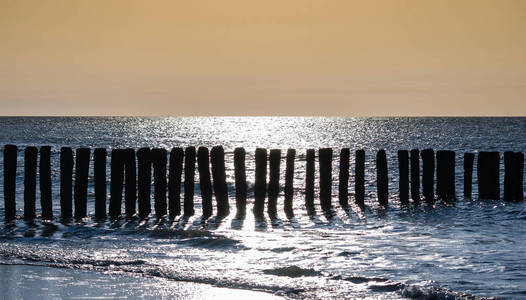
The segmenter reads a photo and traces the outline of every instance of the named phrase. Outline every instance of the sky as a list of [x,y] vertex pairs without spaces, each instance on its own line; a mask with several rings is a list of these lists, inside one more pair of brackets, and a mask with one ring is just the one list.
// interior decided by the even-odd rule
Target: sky
[[129,115],[152,116],[237,115],[379,116],[526,116],[526,1],[516,0],[246,0],[0,0],[0,115]]

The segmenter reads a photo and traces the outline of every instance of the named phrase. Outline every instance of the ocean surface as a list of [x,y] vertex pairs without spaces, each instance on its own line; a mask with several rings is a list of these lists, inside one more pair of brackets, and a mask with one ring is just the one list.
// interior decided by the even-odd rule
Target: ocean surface
[[[85,297],[142,296],[146,297],[177,296],[184,299],[187,289],[170,288],[181,283],[263,292],[286,298],[332,299],[376,298],[380,299],[423,298],[441,299],[526,298],[526,219],[525,204],[477,199],[476,168],[474,172],[473,200],[462,198],[463,180],[462,158],[464,152],[526,150],[526,118],[335,118],[213,117],[161,118],[119,117],[78,118],[2,117],[0,121],[0,145],[15,144],[19,146],[17,186],[17,215],[23,215],[23,147],[52,145],[53,221],[28,223],[19,218],[13,226],[4,226],[4,202],[0,200],[0,287],[9,286],[13,297],[36,296],[66,297],[80,286],[87,287]],[[119,148],[208,146],[223,145],[225,149],[228,187],[231,214],[223,220],[214,217],[202,221],[199,179],[196,169],[195,199],[196,213],[194,217],[157,220],[154,216],[143,223],[136,219],[97,223],[90,218],[74,223],[61,223],[59,201],[59,152],[61,146]],[[456,182],[457,200],[452,202],[401,206],[398,199],[397,149],[413,149],[456,150]],[[254,152],[256,147],[282,149],[280,185],[283,189],[286,148],[297,149],[294,179],[294,218],[288,219],[283,211],[283,190],[278,199],[278,219],[256,222],[252,213],[254,178]],[[308,216],[304,204],[305,161],[306,148],[334,147],[333,178],[333,204],[337,215],[329,219],[323,214],[316,197],[316,216]],[[347,213],[338,204],[339,148],[351,148],[350,203],[354,202],[354,149],[366,149],[366,205],[364,209],[354,206]],[[247,150],[248,205],[246,219],[235,219],[233,149],[241,146]],[[389,207],[381,208],[376,199],[376,172],[374,158],[378,149],[386,149],[389,169]],[[94,213],[93,169],[91,164],[87,211],[91,217]],[[49,283],[47,289],[31,284],[33,280]],[[0,158],[0,177],[3,178],[3,159]],[[41,211],[37,187],[37,214]],[[202,298],[214,298],[209,293]]]

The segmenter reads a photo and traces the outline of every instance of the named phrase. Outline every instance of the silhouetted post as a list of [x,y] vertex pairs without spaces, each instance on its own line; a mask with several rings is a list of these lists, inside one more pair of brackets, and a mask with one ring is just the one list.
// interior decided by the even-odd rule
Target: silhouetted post
[[18,148],[14,145],[5,145],[3,155],[3,164],[4,170],[3,174],[4,178],[4,200],[5,218],[5,222],[9,222],[15,219],[16,215],[16,178],[17,158],[17,154]]
[[512,178],[513,179],[514,193],[513,197],[514,201],[523,201],[524,199],[523,181],[524,177],[524,154],[521,152],[516,152],[515,155],[515,166],[513,170],[514,170]]
[[296,151],[295,149],[287,149],[286,162],[285,180],[284,193],[284,211],[287,217],[290,218],[294,216],[293,209],[293,197],[294,189],[293,185],[294,175],[294,163],[295,159]]
[[421,151],[422,163],[422,178],[423,192],[423,196],[427,202],[432,203],[434,200],[434,183],[435,161],[435,155],[433,149],[425,149]]
[[125,198],[125,213],[128,218],[134,216],[136,212],[137,192],[137,170],[135,156],[135,150],[132,148],[123,149],[125,158],[124,166]]
[[30,220],[34,219],[36,215],[35,211],[36,193],[36,178],[37,160],[38,148],[31,146],[25,148],[24,155],[24,220]]
[[255,151],[255,180],[254,195],[255,201],[253,210],[256,218],[263,218],[264,205],[266,192],[267,163],[267,150],[262,148],[257,148]]
[[411,179],[410,177],[411,185],[411,199],[412,199],[414,203],[419,203],[420,199],[420,154],[418,149],[412,149],[410,153],[410,165]]
[[306,149],[306,171],[305,194],[305,202],[306,208],[309,214],[315,214],[314,199],[314,191],[315,169],[315,149]]
[[444,200],[448,200],[455,199],[455,155],[454,151],[449,151],[441,150],[436,152],[437,160],[437,194],[438,198]]
[[184,151],[182,148],[172,148],[170,155],[169,167],[168,190],[168,203],[169,215],[172,217],[180,215],[181,211],[180,192],[181,194],[181,180],[183,167]]
[[79,219],[83,218],[87,216],[87,202],[88,180],[89,169],[90,153],[90,148],[79,148],[76,150],[75,171],[74,200],[75,209],[74,214],[75,218]]
[[472,153],[465,153],[464,156],[464,197],[467,198],[471,198],[472,196],[472,175],[473,171],[474,159],[475,155]]
[[361,149],[355,151],[355,203],[360,206],[364,206],[365,186],[365,151]]
[[332,208],[331,197],[332,199],[332,148],[323,148],[319,150],[319,165],[320,169],[319,173],[320,187],[320,203],[323,210],[327,212]]
[[184,216],[191,216],[195,214],[193,201],[194,195],[194,190],[195,178],[194,180],[195,173],[196,151],[195,147],[191,146],[185,149],[184,162],[185,160],[184,169],[185,178],[184,183]]
[[138,204],[139,216],[141,219],[145,218],[149,216],[151,212],[151,191],[152,171],[151,152],[150,148],[144,147],[139,149],[138,149],[136,154],[137,158],[138,180],[137,186],[138,190]]
[[124,172],[124,149],[113,149],[111,155],[111,161],[110,166],[111,170],[110,181],[110,192],[109,215],[112,218],[117,218],[121,215],[122,197],[123,188]]
[[504,187],[504,200],[509,201],[522,201],[524,197],[523,194],[523,181],[524,159],[524,155],[520,152],[514,152],[508,151],[504,153],[504,164],[505,168]]
[[340,152],[339,180],[339,202],[341,207],[348,207],[348,190],[349,174],[349,170],[350,148],[343,148]]
[[224,150],[222,146],[216,146],[211,148],[210,155],[212,169],[213,187],[215,196],[217,203],[217,215],[221,217],[229,214],[229,209],[228,190],[226,181],[225,158],[224,154]]
[[399,177],[399,192],[400,202],[403,204],[408,204],[409,200],[408,198],[409,196],[409,154],[407,150],[398,150],[397,157],[398,155]]
[[60,195],[61,217],[62,219],[67,220],[72,218],[72,189],[73,167],[73,150],[69,147],[62,147],[60,154]]
[[279,193],[279,183],[280,171],[281,149],[271,149],[269,153],[269,172],[268,195],[268,204],[267,211],[270,218],[273,219],[277,217],[277,201]]
[[106,183],[106,173],[107,151],[105,148],[96,148],[94,151],[94,177],[95,199],[95,219],[102,219],[106,218],[106,196],[107,192]]
[[388,177],[387,160],[385,150],[382,149],[377,152],[377,157],[376,161],[377,169],[377,195],[380,206],[387,206],[388,202]]
[[42,220],[50,220],[53,218],[52,201],[52,193],[51,170],[51,159],[50,161],[51,153],[51,146],[42,146],[40,150],[40,158],[39,173],[41,202],[42,214]]
[[163,216],[167,214],[167,199],[166,195],[167,179],[166,175],[167,171],[167,153],[166,149],[162,148],[156,148],[151,150],[151,154],[153,163],[154,177],[154,204],[155,212],[158,217]]
[[500,156],[499,152],[479,152],[477,163],[477,173],[479,194],[479,198],[485,199],[500,200],[500,176],[499,172],[500,162]]
[[234,150],[234,157],[235,179],[236,205],[237,211],[237,215],[241,217],[246,215],[246,211],[247,189],[246,172],[245,161],[246,153],[244,148],[239,147]]
[[206,219],[210,217],[213,213],[212,198],[212,185],[210,177],[210,170],[209,153],[208,148],[204,147],[199,147],[197,153],[197,159],[200,182],[201,196],[202,200],[203,218]]

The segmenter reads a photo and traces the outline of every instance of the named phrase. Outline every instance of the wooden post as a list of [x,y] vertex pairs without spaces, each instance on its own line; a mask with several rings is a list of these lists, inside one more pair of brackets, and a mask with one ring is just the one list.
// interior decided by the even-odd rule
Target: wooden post
[[279,183],[280,171],[281,149],[271,149],[269,153],[269,172],[268,195],[268,204],[267,211],[270,218],[273,219],[277,218],[277,201],[279,194]]
[[234,150],[234,157],[235,179],[236,202],[237,214],[240,217],[244,217],[246,214],[247,187],[245,161],[246,153],[244,148],[239,147]]
[[215,196],[217,203],[217,215],[221,217],[228,215],[230,208],[229,209],[228,190],[226,180],[225,159],[224,154],[224,150],[222,146],[216,146],[211,148],[210,155],[212,169],[213,187]]
[[437,160],[437,195],[439,199],[446,200],[451,200],[456,198],[455,195],[455,151],[450,151],[441,150],[436,152]]
[[410,177],[411,185],[411,198],[415,204],[420,202],[420,154],[418,149],[412,149],[410,153],[410,161],[411,179]]
[[51,168],[51,146],[42,146],[40,149],[40,164],[39,169],[40,175],[40,193],[41,197],[42,219],[45,220],[53,220],[52,195]]
[[69,147],[62,147],[60,154],[60,195],[61,217],[64,220],[68,220],[72,218],[72,189],[73,167],[73,150]]
[[143,219],[148,217],[151,212],[151,192],[152,170],[151,152],[150,148],[144,147],[139,149],[138,149],[136,154],[137,158],[138,172],[138,182],[137,186],[138,190],[138,202],[139,218]]
[[513,179],[514,193],[513,197],[514,201],[523,201],[524,199],[523,181],[524,177],[524,154],[521,152],[516,152],[515,155],[515,164],[514,173],[512,177]]
[[181,211],[180,192],[181,194],[181,180],[183,167],[184,151],[182,148],[172,148],[170,155],[169,169],[168,190],[168,203],[169,215],[172,217],[180,215]]
[[106,209],[106,196],[107,192],[106,185],[106,172],[107,150],[104,148],[96,148],[94,151],[94,174],[95,202],[95,219],[105,219],[107,214]]
[[514,152],[510,151],[506,151],[505,153],[504,151],[504,172],[505,170],[504,179],[504,189],[503,200],[508,201],[513,201],[514,188],[513,185],[513,177],[515,162],[515,156]]
[[355,151],[355,203],[360,206],[364,206],[365,188],[365,151],[361,149]]
[[319,173],[320,187],[320,202],[322,209],[326,212],[330,211],[332,207],[331,199],[332,197],[332,148],[323,148],[319,150],[319,165],[320,169]]
[[199,147],[197,153],[197,159],[200,182],[201,197],[202,201],[203,219],[207,219],[213,214],[212,195],[212,185],[210,175],[210,170],[209,153],[208,148],[204,147]]
[[267,162],[267,150],[262,148],[257,148],[255,151],[255,180],[254,195],[255,201],[253,211],[256,218],[263,218],[264,205],[266,193]]
[[5,220],[6,223],[11,221],[15,219],[16,215],[16,178],[17,158],[17,154],[18,148],[14,145],[5,145],[3,155],[3,164],[4,170],[3,174],[4,178],[4,198]]
[[349,170],[350,148],[343,148],[340,152],[339,178],[339,202],[340,206],[344,208],[348,206],[348,190],[349,174]]
[[132,217],[136,214],[137,191],[137,172],[135,156],[135,150],[132,148],[128,148],[124,150],[125,161],[124,164],[125,198],[125,213],[128,218]]
[[401,204],[406,205],[409,203],[409,154],[407,150],[398,150],[397,157],[398,155],[399,177],[399,195]]
[[423,196],[428,203],[434,202],[434,184],[435,162],[435,155],[433,149],[425,149],[421,151],[422,163],[422,178],[423,192]]
[[305,203],[308,214],[315,214],[314,199],[314,182],[315,178],[314,174],[315,174],[315,149],[306,149],[306,171],[305,194]]
[[387,160],[385,150],[382,149],[377,152],[377,157],[376,161],[377,169],[377,195],[380,206],[388,206],[388,177]]
[[296,153],[296,149],[287,149],[286,160],[285,182],[284,191],[284,211],[287,217],[291,219],[294,215],[293,210],[293,201],[294,189],[293,185],[294,175],[294,162]]
[[155,148],[151,150],[151,155],[153,163],[154,177],[154,206],[156,215],[159,217],[163,216],[167,214],[167,197],[166,195],[167,179],[166,175],[167,171],[167,153],[166,149],[162,148]]
[[195,173],[196,151],[195,147],[191,146],[185,149],[184,162],[185,160],[184,169],[185,178],[184,183],[184,216],[191,216],[195,214],[193,201],[194,195],[194,190],[195,178],[194,180]]
[[475,155],[472,153],[465,153],[464,156],[464,197],[467,198],[471,198],[472,196],[472,179],[474,160]]
[[80,219],[87,216],[87,202],[88,180],[89,170],[90,152],[90,148],[79,148],[76,150],[75,171],[74,200],[75,209],[74,211],[74,215],[76,219]]
[[113,149],[111,155],[111,161],[110,166],[111,170],[110,181],[110,195],[109,212],[109,216],[114,219],[119,217],[121,215],[122,197],[124,174],[124,159],[123,157],[124,153],[124,149]]
[[479,152],[477,163],[477,173],[479,194],[479,198],[485,199],[500,200],[500,177],[499,173],[500,161],[500,156],[499,152],[483,152]]
[[38,148],[31,146],[25,148],[24,155],[24,220],[33,220],[36,216],[35,210],[36,194],[36,178],[37,160]]

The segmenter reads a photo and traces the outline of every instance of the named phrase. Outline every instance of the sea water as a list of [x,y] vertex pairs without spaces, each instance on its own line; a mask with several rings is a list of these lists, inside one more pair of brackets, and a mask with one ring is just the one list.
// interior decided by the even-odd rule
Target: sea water
[[[489,297],[526,298],[526,215],[524,203],[477,199],[477,182],[475,169],[473,199],[462,198],[463,182],[462,158],[464,152],[526,150],[526,118],[342,118],[278,117],[196,117],[174,118],[110,117],[87,118],[67,117],[2,117],[0,121],[0,144],[16,144],[19,148],[17,178],[17,215],[23,215],[23,149],[27,146],[52,145],[53,221],[28,223],[19,218],[12,226],[0,226],[0,288],[7,287],[24,290],[31,295],[43,296],[46,290],[31,291],[33,285],[16,271],[50,282],[50,292],[73,291],[80,285],[91,287],[83,290],[86,296],[178,296],[192,295],[191,288],[170,288],[181,282],[263,292],[287,298],[401,298],[472,299]],[[195,202],[196,215],[189,218],[159,219],[152,217],[145,222],[136,219],[100,222],[91,219],[94,213],[93,164],[89,165],[88,218],[74,223],[60,223],[59,188],[60,171],[59,158],[60,147],[91,147],[120,148],[210,146],[223,145],[225,152],[228,192],[232,211],[228,217],[202,220],[199,178],[196,169]],[[456,181],[457,201],[401,206],[398,197],[397,149],[414,149],[456,150]],[[254,200],[254,152],[257,147],[282,150],[278,220],[255,221],[251,210]],[[332,201],[336,215],[332,217],[325,216],[319,206],[318,166],[316,162],[316,216],[308,215],[304,205],[305,149],[334,148]],[[364,209],[354,205],[347,212],[338,205],[339,152],[340,148],[351,148],[350,203],[354,203],[354,149],[366,150],[366,196]],[[233,161],[233,149],[243,146],[247,152],[248,201],[246,219],[236,219]],[[283,197],[285,154],[288,148],[296,149],[293,204],[295,217],[288,219],[283,211]],[[381,207],[377,203],[375,156],[378,149],[387,150],[389,174],[389,206]],[[4,203],[0,200],[0,221],[4,221]],[[0,178],[3,178],[3,160],[0,158]],[[41,212],[37,187],[37,215]]]

